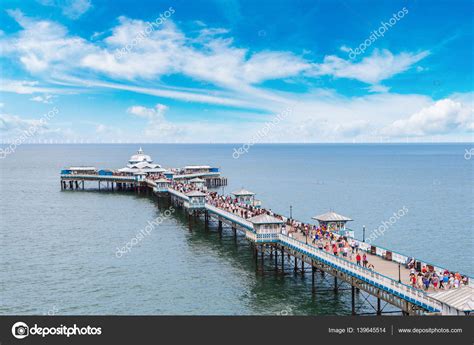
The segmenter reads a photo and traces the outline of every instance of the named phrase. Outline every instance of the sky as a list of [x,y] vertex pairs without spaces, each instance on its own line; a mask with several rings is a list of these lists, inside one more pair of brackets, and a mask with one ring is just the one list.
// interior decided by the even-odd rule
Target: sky
[[0,131],[2,143],[22,139],[28,142],[53,143],[276,143],[473,142],[473,2],[460,0],[366,1],[362,0],[288,1],[279,0],[227,1],[145,0],[2,0],[0,11]]

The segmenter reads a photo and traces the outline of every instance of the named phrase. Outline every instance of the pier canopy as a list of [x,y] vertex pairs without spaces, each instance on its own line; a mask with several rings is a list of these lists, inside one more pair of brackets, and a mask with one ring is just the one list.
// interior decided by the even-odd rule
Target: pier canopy
[[197,188],[200,189],[204,189],[205,187],[205,180],[200,178],[194,178],[190,180],[189,179],[189,183],[193,185]]
[[72,166],[65,170],[71,171],[69,172],[72,174],[95,174],[97,173],[97,169],[95,167],[91,166]]
[[345,226],[348,221],[352,221],[353,219],[347,217],[336,213],[332,211],[316,216],[311,218],[317,220],[321,228],[325,229],[323,230],[335,231],[346,230]]
[[230,194],[234,195],[238,202],[238,203],[242,204],[249,205],[256,207],[260,207],[261,206],[261,202],[260,201],[255,199],[255,193],[254,193],[243,188],[240,188],[242,189],[233,192]]
[[283,223],[285,223],[280,219],[275,217],[267,214],[262,214],[253,217],[247,220],[253,224],[254,230],[257,236],[257,242],[273,242],[278,241],[278,236],[281,232]]
[[189,166],[185,166],[183,169],[185,174],[201,173],[210,172],[211,166],[207,165],[191,165]]
[[156,187],[154,187],[154,191],[157,192],[167,192],[170,184],[170,182],[168,179],[164,178],[160,178],[156,180],[153,181],[156,183]]
[[133,164],[141,162],[145,162],[152,163],[153,161],[149,155],[145,155],[144,152],[141,147],[140,147],[136,154],[131,156],[128,163]]
[[189,200],[189,202],[185,202],[185,207],[191,209],[198,209],[205,208],[206,194],[202,192],[195,190],[185,193]]
[[470,286],[464,286],[457,289],[453,289],[442,291],[436,292],[429,295],[433,298],[441,302],[443,305],[442,315],[469,315],[474,313],[474,288]]
[[152,163],[153,161],[150,156],[144,154],[143,150],[140,148],[135,155],[131,156],[129,163],[126,167],[119,169],[118,168],[118,172],[129,175],[135,175],[138,173],[143,173],[147,175],[159,175],[167,170],[161,167],[161,165]]

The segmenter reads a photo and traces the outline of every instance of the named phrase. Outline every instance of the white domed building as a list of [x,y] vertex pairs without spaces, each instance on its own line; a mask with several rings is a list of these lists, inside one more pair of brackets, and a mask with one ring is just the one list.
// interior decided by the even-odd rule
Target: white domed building
[[137,153],[131,156],[129,160],[129,164],[124,168],[118,169],[118,171],[127,175],[159,175],[167,170],[163,168],[158,164],[154,164],[152,158],[148,155],[144,154],[144,152],[141,147],[137,152]]

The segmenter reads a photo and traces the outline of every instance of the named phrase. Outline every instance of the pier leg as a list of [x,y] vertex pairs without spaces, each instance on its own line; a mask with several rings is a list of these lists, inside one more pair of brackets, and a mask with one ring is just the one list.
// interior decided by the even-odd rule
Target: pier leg
[[222,222],[220,219],[218,222],[218,231],[221,232],[222,232]]
[[297,258],[295,255],[294,260],[294,271],[296,274],[297,270]]
[[98,182],[98,186],[99,192],[101,188],[101,184],[99,180]]
[[304,277],[305,272],[304,267],[304,257],[302,257],[301,260],[301,272]]
[[274,247],[275,253],[275,258],[274,256],[275,262],[275,271],[278,271],[278,249],[276,245],[275,244],[275,249]]
[[380,298],[377,298],[377,310],[376,314],[378,315],[382,315],[381,306],[381,302]]
[[82,184],[82,189],[83,191],[85,187],[84,186],[85,181],[83,179]]
[[338,293],[338,280],[336,275],[334,278],[334,292],[337,293]]
[[351,286],[351,303],[352,315],[356,315],[355,304],[355,287],[353,286]]
[[263,273],[264,265],[264,256],[265,250],[264,245],[261,245],[260,250],[261,248],[261,263],[262,271]]
[[282,246],[281,250],[282,264],[282,273],[284,273],[284,250]]
[[314,294],[316,292],[315,281],[315,275],[316,269],[313,265],[314,265],[314,263],[313,261],[312,267],[312,293]]

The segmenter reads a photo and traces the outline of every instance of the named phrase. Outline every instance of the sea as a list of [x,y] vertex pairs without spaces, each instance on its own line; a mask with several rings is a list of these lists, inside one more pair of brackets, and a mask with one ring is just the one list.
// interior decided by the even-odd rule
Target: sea
[[[228,185],[216,190],[226,194],[243,187],[254,192],[265,208],[307,222],[314,222],[313,216],[333,211],[354,219],[348,224],[357,238],[370,237],[374,244],[474,277],[473,257],[474,169],[473,144],[255,144],[237,156],[238,144],[111,144],[21,145],[0,161],[0,244],[0,314],[65,315],[348,315],[351,309],[350,291],[331,292],[332,278],[318,274],[316,280],[317,294],[311,294],[311,275],[292,274],[282,275],[274,272],[269,262],[264,273],[257,271],[250,244],[241,236],[236,239],[228,228],[220,235],[214,227],[207,231],[199,220],[190,228],[184,213],[179,210],[164,215],[169,205],[153,197],[129,192],[98,191],[96,183],[86,183],[86,190],[62,191],[60,187],[60,172],[64,167],[83,165],[114,169],[124,167],[129,159],[140,147],[163,167],[182,167],[186,165],[208,165],[220,168],[222,175],[228,178]],[[159,216],[160,223],[122,256],[116,252]],[[356,302],[362,312],[370,309],[361,295]]]

